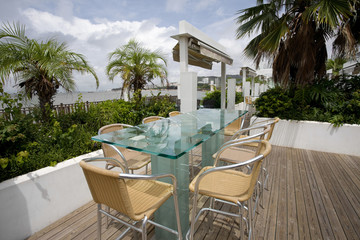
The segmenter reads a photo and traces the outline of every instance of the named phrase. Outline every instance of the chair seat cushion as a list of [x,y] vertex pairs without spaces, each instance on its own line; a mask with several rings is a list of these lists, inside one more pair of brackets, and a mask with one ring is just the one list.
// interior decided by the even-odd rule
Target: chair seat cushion
[[[136,151],[122,148],[121,151],[127,161],[129,170],[136,170],[141,168],[145,166],[151,162],[151,156],[148,154],[143,153]],[[123,162],[122,158],[120,156],[117,152],[113,151],[109,151],[106,157],[109,157],[117,159],[122,162]]]
[[[240,171],[232,170],[226,170],[224,171],[217,171],[209,174],[202,178],[199,187],[199,192],[200,194],[232,202],[236,204],[238,200],[241,202],[249,199],[253,191],[249,191],[251,178],[250,176]],[[200,175],[207,170],[214,167],[210,166],[208,167],[204,167],[199,173],[192,181],[189,186],[190,191],[194,192],[195,188],[195,183]]]
[[[231,163],[236,163],[243,162],[249,160],[254,157],[255,157],[255,151],[253,150],[243,148],[235,147],[230,147],[221,153],[219,160]],[[213,156],[214,160],[216,157],[217,153],[213,154]]]
[[136,221],[143,219],[144,215],[150,217],[166,200],[172,196],[173,186],[170,184],[152,180],[127,180],[127,188],[129,196],[134,212]]

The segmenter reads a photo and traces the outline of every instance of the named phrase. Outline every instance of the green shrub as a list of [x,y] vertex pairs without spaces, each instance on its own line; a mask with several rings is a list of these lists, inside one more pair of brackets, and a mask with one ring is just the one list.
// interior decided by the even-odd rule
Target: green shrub
[[288,93],[279,87],[275,87],[261,94],[261,95],[256,101],[255,106],[256,104],[257,115],[264,117],[275,117],[277,116],[283,119],[288,119],[292,115],[294,106],[290,97]]
[[319,79],[311,85],[301,88],[282,89],[281,87],[277,86],[265,92],[256,100],[255,104],[258,116],[267,117],[273,117],[277,116],[283,119],[306,120],[329,122],[335,126],[339,126],[345,123],[356,124],[360,124],[360,76],[340,76],[333,79]]
[[[203,99],[203,104],[205,108],[220,108],[221,106],[221,91],[216,89],[215,90],[211,92],[207,92],[204,98]],[[243,101],[243,96],[241,92],[236,92],[235,99],[235,104],[237,104]],[[226,97],[226,101],[227,103],[227,99]]]
[[96,135],[99,128],[105,125],[115,123],[124,123],[134,125],[140,124],[143,118],[153,115],[167,116],[169,112],[175,110],[175,103],[170,102],[168,96],[153,96],[149,103],[145,103],[145,98],[141,98],[136,93],[130,102],[126,102],[122,100],[110,100],[96,104],[90,104],[89,111],[85,111],[84,104],[80,99],[73,113],[56,115],[52,112],[48,122],[38,122],[35,109],[33,114],[25,115],[21,114],[21,105],[17,99],[10,99],[10,95],[2,94],[3,107],[9,114],[12,113],[12,120],[0,118],[0,182],[13,177],[23,174],[48,166],[54,166],[59,162],[96,150],[100,148],[101,145],[91,140],[91,137]]

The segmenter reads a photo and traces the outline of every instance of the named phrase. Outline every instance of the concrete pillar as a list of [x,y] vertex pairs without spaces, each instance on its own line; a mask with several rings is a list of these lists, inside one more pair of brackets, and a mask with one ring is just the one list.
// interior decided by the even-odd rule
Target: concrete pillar
[[253,96],[258,97],[260,92],[260,84],[259,83],[255,83],[254,94]]
[[214,80],[211,80],[210,87],[210,92],[213,92],[215,89],[215,85]]
[[221,65],[221,84],[220,82],[221,86],[221,109],[225,109],[225,105],[226,101],[225,102],[226,94],[226,64],[222,62]]
[[181,101],[180,112],[185,113],[198,110],[197,109],[197,73],[193,72],[181,72],[180,75],[180,83]]
[[251,96],[253,96],[254,98],[255,94],[255,84],[254,77],[252,77],[251,80]]
[[244,98],[246,96],[250,96],[250,82],[245,82],[244,90],[243,92]]
[[[188,38],[184,36],[183,36],[179,38],[179,42],[180,68],[180,76],[182,72],[188,72]],[[177,89],[178,95],[178,99],[181,99],[182,93],[180,89],[181,89],[181,80],[180,80],[178,84],[178,91]],[[179,77],[181,78],[181,76]]]
[[242,89],[244,100],[245,103],[245,96],[247,96],[245,92],[246,90],[246,85],[245,87],[246,83],[246,68],[244,68],[246,67],[242,68]]
[[236,79],[228,79],[227,97],[227,109],[232,110],[236,109],[235,108],[235,103],[236,85]]

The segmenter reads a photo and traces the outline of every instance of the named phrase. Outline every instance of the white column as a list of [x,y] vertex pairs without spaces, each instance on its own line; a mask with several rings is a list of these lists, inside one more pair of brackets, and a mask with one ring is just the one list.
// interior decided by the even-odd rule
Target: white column
[[213,92],[215,89],[215,85],[214,80],[211,80],[210,87],[210,92]]
[[180,61],[180,72],[188,72],[188,38],[183,36],[179,38],[179,43]]
[[197,73],[193,72],[181,72],[180,75],[180,85],[181,97],[181,101],[180,112],[185,113],[197,110]]
[[260,84],[259,83],[255,83],[254,94],[255,97],[258,97],[260,93]]
[[255,95],[255,84],[254,77],[252,77],[251,80],[251,96],[254,97]]
[[243,74],[242,72],[242,91],[244,99],[244,103],[245,102],[245,98],[246,94],[245,95],[246,85],[245,87],[246,83],[246,69],[244,66],[242,69]]
[[236,85],[236,79],[228,79],[227,99],[227,109],[234,110],[235,108],[235,103]]
[[245,98],[245,96],[250,96],[250,82],[245,82],[243,94]]
[[[180,60],[179,58],[180,66],[180,79],[181,77],[181,73],[184,72],[188,72],[188,38],[183,36],[179,38],[179,50]],[[181,99],[182,93],[180,89],[181,89],[181,78],[178,83],[178,91],[177,89],[178,95],[178,99]]]
[[225,105],[226,101],[225,102],[226,94],[226,67],[225,63],[222,62],[221,65],[221,84],[220,82],[221,90],[221,109],[225,109]]

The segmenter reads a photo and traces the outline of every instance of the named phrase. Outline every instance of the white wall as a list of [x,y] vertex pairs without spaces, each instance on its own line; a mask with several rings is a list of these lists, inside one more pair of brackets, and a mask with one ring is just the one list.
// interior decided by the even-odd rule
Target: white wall
[[[355,125],[345,124],[340,127],[334,127],[329,123],[309,121],[300,121],[280,120],[275,127],[272,137],[270,141],[273,145],[305,149],[351,155],[360,156],[360,125]],[[260,121],[266,118],[259,118],[258,121]]]
[[82,171],[78,163],[85,158],[94,157],[102,155],[102,149],[98,151],[83,155],[77,157],[60,163],[53,167],[47,167],[0,183],[0,239],[9,240],[13,240],[24,239],[68,214],[92,200],[92,198]]

